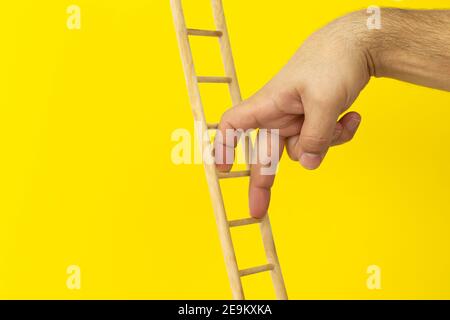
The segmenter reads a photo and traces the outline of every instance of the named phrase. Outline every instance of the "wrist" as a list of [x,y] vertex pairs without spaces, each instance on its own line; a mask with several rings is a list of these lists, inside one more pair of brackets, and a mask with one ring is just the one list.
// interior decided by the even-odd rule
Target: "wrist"
[[374,7],[369,10],[356,11],[334,21],[328,27],[324,28],[328,41],[333,41],[342,51],[337,50],[337,56],[342,60],[344,53],[347,59],[360,72],[361,78],[369,81],[370,77],[385,77],[413,83],[424,86],[450,91],[450,32],[446,31],[450,21],[450,10],[408,10]]
[[449,90],[450,58],[450,33],[444,31],[450,22],[450,10],[405,10],[393,8],[373,8],[373,10],[367,10],[359,11],[349,14],[346,19],[354,31],[354,41],[365,57],[370,76],[391,78],[440,89]]
[[383,77],[384,55],[382,51],[380,51],[379,38],[377,31],[379,31],[378,26],[373,19],[373,15],[366,10],[359,10],[346,15],[341,19],[345,26],[343,30],[349,42],[353,45],[353,49],[360,55],[365,65],[368,77]]

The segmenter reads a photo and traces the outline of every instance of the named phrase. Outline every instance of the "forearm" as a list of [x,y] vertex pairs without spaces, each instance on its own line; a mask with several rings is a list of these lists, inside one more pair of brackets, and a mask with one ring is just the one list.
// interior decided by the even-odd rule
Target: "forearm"
[[[387,77],[435,88],[450,91],[450,10],[416,10],[382,9],[381,14],[381,29],[369,30],[365,24],[364,31],[356,32],[358,40],[366,54],[370,75],[377,77]],[[357,21],[363,23],[367,20],[368,14],[352,14],[353,24]]]

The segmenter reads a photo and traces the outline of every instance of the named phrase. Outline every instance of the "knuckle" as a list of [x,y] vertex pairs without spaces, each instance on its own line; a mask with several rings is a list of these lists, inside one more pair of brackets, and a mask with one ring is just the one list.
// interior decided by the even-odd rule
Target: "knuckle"
[[223,113],[220,119],[219,126],[223,128],[226,127],[230,127],[230,123],[229,123],[231,119],[231,115],[232,109],[229,109]]
[[288,89],[281,89],[277,94],[272,100],[275,107],[280,111],[287,114],[295,112],[299,112],[304,109],[301,100],[301,98],[296,91],[290,88]]
[[[339,85],[336,84],[335,86],[329,89],[324,92],[323,88],[316,86],[310,87],[306,93],[307,98],[309,103],[316,107],[320,107],[333,108],[345,104],[345,94],[342,94],[342,92],[345,92],[345,89]],[[326,92],[334,92],[334,94],[326,94]]]
[[300,143],[304,151],[314,153],[320,153],[325,152],[329,145],[329,139],[321,137],[308,135],[307,135],[300,137]]

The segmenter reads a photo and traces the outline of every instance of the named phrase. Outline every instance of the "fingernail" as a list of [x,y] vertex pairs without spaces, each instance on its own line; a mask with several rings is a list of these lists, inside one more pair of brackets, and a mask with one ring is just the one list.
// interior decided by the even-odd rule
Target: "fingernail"
[[361,122],[361,119],[359,118],[352,118],[352,119],[349,123],[348,125],[350,130],[355,131],[359,126]]
[[307,153],[303,153],[300,158],[300,162],[302,166],[309,170],[313,170],[319,167],[322,161],[322,156],[317,154]]

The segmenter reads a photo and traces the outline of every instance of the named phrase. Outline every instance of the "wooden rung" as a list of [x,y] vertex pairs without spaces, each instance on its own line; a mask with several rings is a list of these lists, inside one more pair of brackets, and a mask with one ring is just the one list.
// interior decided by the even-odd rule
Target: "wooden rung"
[[199,83],[231,83],[232,81],[233,80],[229,77],[220,77],[202,76],[198,76],[197,79]]
[[250,175],[250,170],[245,170],[247,171],[237,171],[225,173],[226,172],[218,172],[218,175],[219,179],[239,178],[242,177],[249,177]]
[[219,125],[220,124],[214,123],[215,124],[211,123],[207,123],[207,128],[211,130],[217,130]]
[[262,219],[250,218],[244,218],[246,219],[233,220],[228,222],[230,228],[234,227],[243,226],[260,223],[262,222]]
[[187,29],[187,34],[193,36],[197,36],[216,37],[220,37],[224,34],[220,31],[214,30],[210,30],[192,29]]
[[272,264],[267,264],[265,265],[259,266],[241,270],[239,270],[239,273],[240,277],[246,276],[250,275],[267,271],[270,271],[274,269],[274,265]]

